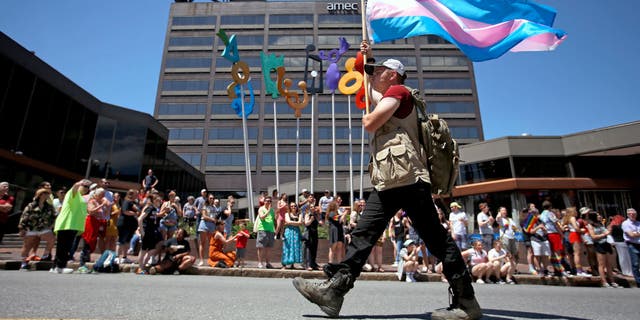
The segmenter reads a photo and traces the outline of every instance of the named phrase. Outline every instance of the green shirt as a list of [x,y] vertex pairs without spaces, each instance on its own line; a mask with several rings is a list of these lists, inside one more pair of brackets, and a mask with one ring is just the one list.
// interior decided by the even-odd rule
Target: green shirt
[[[273,208],[270,208],[269,211],[264,219],[262,219],[258,218],[258,226],[257,230],[262,231],[275,232],[274,219],[275,221],[275,213]],[[260,207],[258,214],[263,214],[265,213],[267,209],[263,206],[264,207]]]
[[54,232],[61,230],[76,230],[80,233],[83,233],[85,228],[85,221],[87,214],[87,202],[79,192],[70,191],[66,195],[60,213],[56,219],[55,223]]

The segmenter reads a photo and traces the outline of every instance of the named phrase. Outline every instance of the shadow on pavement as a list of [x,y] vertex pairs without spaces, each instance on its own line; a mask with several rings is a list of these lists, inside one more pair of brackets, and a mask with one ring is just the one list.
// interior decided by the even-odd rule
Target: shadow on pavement
[[[579,318],[533,312],[504,310],[490,309],[483,309],[483,320],[492,320],[512,319],[516,318],[523,319],[545,319],[568,320],[586,320],[586,318]],[[339,316],[339,319],[431,319],[431,312],[418,314],[398,314],[376,315],[343,315]],[[329,317],[322,315],[302,315],[306,318],[329,318]]]

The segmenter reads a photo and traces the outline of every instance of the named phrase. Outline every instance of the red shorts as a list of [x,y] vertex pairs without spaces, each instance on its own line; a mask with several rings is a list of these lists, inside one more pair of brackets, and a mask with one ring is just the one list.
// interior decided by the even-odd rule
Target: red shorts
[[552,252],[563,252],[564,248],[562,242],[562,235],[558,233],[550,233],[548,234],[548,238],[551,248]]
[[570,232],[569,237],[569,242],[572,244],[577,243],[581,243],[582,241],[582,240],[581,236],[579,232]]
[[100,220],[95,217],[91,215],[88,215],[85,221],[85,230],[82,236],[86,243],[89,247],[92,253],[95,250],[97,242],[98,237],[104,237],[106,232],[107,224],[107,220]]

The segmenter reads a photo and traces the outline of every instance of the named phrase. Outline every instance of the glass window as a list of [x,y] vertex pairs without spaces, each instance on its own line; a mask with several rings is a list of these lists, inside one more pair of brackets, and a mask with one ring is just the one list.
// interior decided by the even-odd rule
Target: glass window
[[[260,68],[261,66],[261,61],[259,56],[250,56],[242,55],[240,59],[240,61],[247,63],[250,68],[250,69],[255,68]],[[219,68],[231,68],[233,63],[223,57],[219,56],[216,59],[216,67]]]
[[213,46],[213,37],[171,37],[169,40],[169,47],[180,46]]
[[[334,109],[336,114],[345,114],[345,116],[348,112],[348,103],[345,101],[336,101],[335,104]],[[318,103],[318,108],[319,114],[331,114],[331,102],[329,101],[323,101]],[[352,114],[356,112],[356,107],[355,102],[352,101]]]
[[450,128],[451,134],[454,139],[479,139],[478,128],[476,127],[453,126],[452,126]]
[[176,16],[178,17],[173,17],[172,21],[172,25],[182,25],[180,26],[189,25],[216,25],[216,16]]
[[286,57],[285,55],[284,62],[284,66],[287,67],[305,67],[306,57]]
[[[318,158],[319,166],[333,166],[333,156],[330,152],[328,153],[319,153]],[[336,155],[336,166],[349,166],[349,153],[337,152]],[[360,156],[360,152],[353,152],[353,161],[352,163],[354,167],[354,171],[359,171]],[[369,154],[365,151],[364,158],[364,162],[365,166],[369,159]]]
[[139,176],[142,169],[144,150],[146,145],[145,140],[147,128],[138,124],[121,122],[123,121],[118,121],[112,154],[111,154],[109,170],[115,174],[119,179],[133,181],[139,181]]
[[460,176],[462,180],[462,184],[466,184],[508,178],[512,178],[510,163],[509,158],[502,158],[504,159],[499,159],[477,163],[460,165]]
[[424,81],[424,86],[426,90],[433,89],[471,89],[471,80],[467,78],[426,78],[422,81]]
[[247,15],[243,16],[221,16],[221,26],[228,25],[249,25],[264,24],[264,15]]
[[211,68],[211,58],[207,57],[203,57],[201,58],[167,58],[165,68]]
[[227,102],[229,103],[216,103],[212,104],[212,114],[215,115],[234,115],[236,114],[235,110],[231,107],[231,102]]
[[411,88],[419,88],[419,82],[417,78],[409,78],[405,80],[404,85],[405,85]]
[[420,58],[423,67],[434,66],[468,66],[468,61],[465,57],[451,56],[424,56]]
[[195,81],[187,80],[164,80],[163,83],[162,90],[165,91],[208,91],[209,87],[209,81],[203,80],[193,80]]
[[563,158],[533,157],[514,157],[513,160],[515,171],[515,177],[569,177],[568,161]]
[[206,111],[206,104],[202,103],[203,104],[188,104],[185,103],[181,104],[160,104],[158,110],[158,115],[204,115]]
[[[332,128],[330,127],[319,127],[318,130],[319,139],[332,139]],[[336,135],[335,136],[336,139],[348,139],[349,128],[347,127],[340,127],[336,126],[335,131]]]
[[[295,166],[296,156],[296,152],[278,152],[278,166]],[[262,157],[262,166],[275,166],[275,153],[269,152],[263,152]],[[299,166],[310,166],[310,154],[307,152],[299,152]]]
[[[209,130],[209,140],[243,140],[243,131],[241,127],[222,127],[220,128],[213,128]],[[254,127],[249,127],[247,128],[249,139],[256,139],[258,130]]]
[[269,19],[270,25],[283,24],[309,24],[313,27],[313,15],[305,15],[301,14],[299,15],[270,15]]
[[[360,15],[338,15],[326,14],[318,15],[318,24],[329,24],[333,25],[346,24],[362,24],[361,18],[362,19]],[[360,43],[359,42],[354,43]]]
[[201,162],[201,157],[200,153],[177,153],[177,155],[195,167],[199,167]]
[[203,140],[203,128],[169,128],[169,140]]
[[269,35],[269,45],[287,46],[292,45],[305,45],[313,43],[314,39],[312,35]]
[[[278,126],[278,140],[285,139],[296,139],[296,127],[288,127]],[[263,127],[263,139],[274,139],[273,128],[272,126],[268,127]],[[311,134],[310,127],[300,127],[300,139],[310,139]]]
[[[245,167],[245,153],[208,153],[207,158],[206,167],[215,166],[230,166]],[[256,154],[250,154],[251,164],[253,166],[255,166],[256,158]]]
[[[246,45],[252,45],[257,46],[255,45],[263,46],[264,42],[264,36],[262,35],[242,35],[242,34],[236,36],[237,45],[241,46]],[[241,57],[241,61],[243,58],[245,57]]]
[[473,102],[427,102],[427,111],[430,113],[475,113],[475,106]]
[[[277,101],[276,106],[276,111],[278,115],[287,114],[292,115],[294,114],[294,110],[281,100],[275,100]],[[265,104],[265,109],[264,107],[265,114],[272,115],[273,115],[273,109],[272,102],[270,101]],[[302,110],[302,114],[309,115],[311,112],[311,105],[306,105],[308,106],[303,109]],[[299,89],[297,87],[296,89],[297,85],[294,85],[294,90],[298,90],[297,92],[299,93]]]
[[[359,43],[361,41],[362,37],[361,35],[319,35],[318,38],[318,44],[321,45],[335,45],[336,49],[340,44],[338,37],[343,37],[351,44],[355,43]],[[342,64],[344,65],[344,61]]]

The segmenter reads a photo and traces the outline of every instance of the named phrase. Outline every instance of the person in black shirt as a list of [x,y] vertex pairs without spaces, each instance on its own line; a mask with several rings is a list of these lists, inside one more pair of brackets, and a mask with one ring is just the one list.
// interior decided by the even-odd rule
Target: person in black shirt
[[190,268],[194,264],[196,259],[195,256],[190,255],[191,249],[189,243],[185,238],[189,236],[188,232],[184,228],[179,228],[176,233],[176,236],[165,241],[163,245],[163,249],[166,254],[161,262],[157,265],[150,268],[149,273],[152,274],[157,273],[168,274],[172,274],[176,272],[183,272]]
[[152,169],[149,169],[147,175],[142,182],[142,186],[146,192],[147,192],[155,188],[159,181],[155,175],[153,175],[153,173]]

